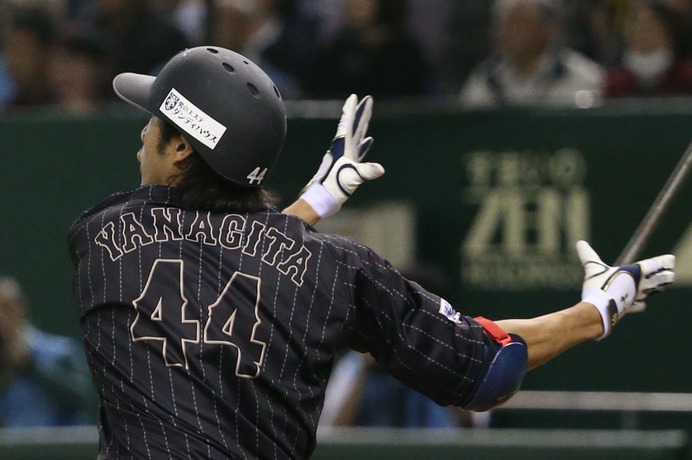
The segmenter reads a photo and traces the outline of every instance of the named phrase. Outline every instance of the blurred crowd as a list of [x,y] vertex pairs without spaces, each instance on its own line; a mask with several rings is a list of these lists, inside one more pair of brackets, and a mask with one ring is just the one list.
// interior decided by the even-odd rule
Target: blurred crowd
[[80,342],[73,338],[43,331],[32,325],[29,313],[28,302],[18,281],[13,277],[0,275],[0,428],[22,428],[40,426],[63,426],[95,424],[97,409],[97,399],[95,390],[92,385],[85,355]]
[[256,62],[273,78],[285,99],[340,99],[353,92],[382,99],[452,99],[469,106],[501,106],[511,104],[568,104],[587,107],[605,98],[692,95],[692,0],[183,0],[0,0],[0,108],[4,111],[25,107],[51,107],[75,113],[88,113],[111,101],[110,81],[116,73],[128,71],[154,74],[175,53],[187,47],[205,44],[232,48]]
[[692,0],[173,0],[0,0],[0,108],[5,111],[26,107],[52,107],[75,113],[91,112],[112,100],[110,85],[113,75],[126,71],[155,74],[165,61],[181,49],[202,44],[223,46],[240,52],[260,65],[273,78],[285,99],[340,99],[353,92],[382,99],[454,99],[467,106],[501,106],[511,104],[566,104],[588,107],[605,98],[692,95]]

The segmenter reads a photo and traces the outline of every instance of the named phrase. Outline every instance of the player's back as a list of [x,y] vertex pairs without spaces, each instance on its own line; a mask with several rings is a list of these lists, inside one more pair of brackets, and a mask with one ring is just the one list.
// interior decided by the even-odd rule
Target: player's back
[[81,313],[87,355],[101,399],[101,451],[105,458],[306,458],[312,453],[323,395],[335,353],[340,347],[370,352],[398,379],[443,405],[464,405],[483,369],[484,334],[481,325],[457,313],[446,301],[402,277],[388,262],[353,240],[317,233],[299,219],[270,210],[247,214],[229,214],[184,210],[170,187],[150,186],[111,198],[82,216],[71,228],[69,246],[76,268],[75,290]]

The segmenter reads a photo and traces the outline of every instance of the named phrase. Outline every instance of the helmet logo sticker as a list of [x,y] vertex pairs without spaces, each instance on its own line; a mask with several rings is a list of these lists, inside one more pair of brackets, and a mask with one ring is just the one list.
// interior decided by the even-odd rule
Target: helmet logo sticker
[[212,150],[217,146],[219,141],[225,132],[227,128],[200,109],[180,94],[174,87],[165,98],[159,109],[163,115],[185,132]]
[[170,92],[165,101],[165,108],[166,110],[170,110],[174,109],[177,104],[178,106],[179,100],[179,99],[175,94],[171,93]]

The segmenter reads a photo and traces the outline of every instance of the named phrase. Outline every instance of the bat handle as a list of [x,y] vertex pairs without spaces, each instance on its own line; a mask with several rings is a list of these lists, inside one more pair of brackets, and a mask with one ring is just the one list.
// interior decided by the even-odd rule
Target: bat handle
[[637,257],[661,219],[674,197],[682,186],[689,171],[692,164],[692,141],[688,146],[685,152],[638,227],[617,259],[614,265],[621,265],[633,262]]

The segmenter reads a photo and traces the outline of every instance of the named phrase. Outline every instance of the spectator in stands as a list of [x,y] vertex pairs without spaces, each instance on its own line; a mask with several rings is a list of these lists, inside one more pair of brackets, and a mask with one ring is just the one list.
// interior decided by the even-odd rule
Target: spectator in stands
[[209,0],[151,0],[154,10],[169,18],[183,33],[191,46],[197,46],[202,44],[205,40],[205,26]]
[[566,2],[566,42],[569,47],[581,53],[605,67],[615,64],[619,58],[623,47],[621,30],[624,16],[629,4],[620,0],[571,0]]
[[8,11],[7,28],[3,41],[6,64],[6,78],[3,91],[6,95],[5,110],[42,106],[51,103],[51,95],[47,81],[47,62],[45,50],[50,46],[54,38],[55,30],[55,21],[50,12],[40,7],[33,6],[29,7],[14,7]]
[[419,45],[406,29],[408,3],[404,0],[345,0],[343,23],[342,28],[331,43],[321,52],[308,92],[308,96],[321,99],[333,99],[349,93],[368,94],[379,100],[396,98],[428,96],[435,93],[435,83],[432,70]]
[[95,423],[95,396],[83,351],[76,340],[40,331],[31,325],[27,317],[25,300],[17,281],[13,278],[2,276],[0,280],[0,427],[29,427],[90,424]]
[[110,84],[110,80],[105,79],[104,71],[105,53],[101,37],[94,31],[76,26],[65,25],[48,55],[49,64],[48,78],[51,90],[54,96],[56,107],[62,111],[74,114],[88,114],[98,109],[106,99],[106,90]]
[[304,95],[304,83],[310,74],[310,70],[315,63],[315,53],[318,24],[315,17],[310,17],[300,12],[298,0],[214,0],[212,12],[209,16],[210,42],[215,45],[234,50],[247,57],[264,69],[279,89],[284,99],[297,99]]
[[96,29],[104,35],[105,53],[108,58],[108,76],[112,77],[121,72],[132,72],[148,74],[156,74],[167,60],[189,45],[183,33],[167,18],[155,12],[151,7],[148,0],[94,0],[95,22]]
[[682,41],[680,37],[685,31],[679,22],[680,17],[663,2],[655,0],[637,0],[632,4],[625,21],[624,34],[626,45],[622,58],[622,63],[608,69],[607,76],[606,97],[661,96],[692,95],[692,60],[682,56],[678,44]]
[[593,61],[565,46],[562,41],[562,12],[555,2],[548,0],[497,0],[494,5],[493,15],[494,49],[491,57],[476,66],[462,86],[460,101],[468,107],[496,107],[516,105],[552,105],[589,107],[600,99],[604,81],[603,68]]

